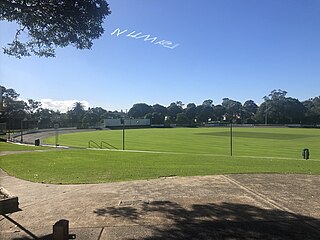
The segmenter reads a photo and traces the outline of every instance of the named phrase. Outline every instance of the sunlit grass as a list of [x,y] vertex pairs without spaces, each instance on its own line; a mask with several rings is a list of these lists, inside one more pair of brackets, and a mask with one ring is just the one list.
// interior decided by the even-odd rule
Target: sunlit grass
[[4,156],[1,162],[0,166],[10,174],[26,180],[49,183],[62,183],[66,184],[81,183],[95,183],[121,181],[144,179],[153,179],[165,176],[189,176],[240,173],[295,173],[320,174],[320,162],[311,160],[275,159],[235,157],[231,158],[226,156],[216,156],[197,154],[144,153],[100,150],[59,150],[61,151],[39,152]]

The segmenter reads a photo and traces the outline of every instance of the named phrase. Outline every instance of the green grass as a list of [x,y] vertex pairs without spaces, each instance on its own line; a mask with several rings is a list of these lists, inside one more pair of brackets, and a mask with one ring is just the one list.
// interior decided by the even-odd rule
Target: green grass
[[95,183],[121,181],[143,179],[152,179],[165,176],[187,176],[208,175],[234,173],[295,173],[320,174],[320,162],[312,160],[274,159],[235,157],[231,159],[223,156],[215,156],[198,154],[142,153],[132,152],[88,150],[59,150],[61,151],[39,152],[4,156],[1,162],[0,166],[10,174],[18,177],[24,179],[37,182],[70,184],[79,183]]
[[5,151],[28,151],[44,149],[48,149],[47,147],[35,146],[31,146],[15,144],[3,142],[0,142],[0,152]]
[[[125,149],[136,150],[187,153],[205,153],[223,155],[230,155],[230,149],[229,128],[194,128],[196,129],[181,128],[177,129],[138,129],[125,131]],[[233,156],[240,156],[276,157],[297,158],[301,158],[302,149],[310,148],[311,158],[320,159],[320,150],[319,146],[320,140],[320,129],[302,129],[280,128],[234,128],[233,147]],[[99,144],[102,141],[106,141],[122,150],[122,130],[114,130],[112,131],[101,131],[76,133],[58,136],[60,145],[74,146],[84,148],[88,148],[88,141],[93,140]],[[55,139],[53,137],[46,140],[47,143],[54,144]]]
[[[5,156],[1,157],[0,167],[12,175],[32,181],[51,183],[94,183],[133,180],[140,179],[152,179],[164,176],[189,176],[240,173],[293,173],[320,174],[320,130],[312,129],[264,128],[235,128],[233,145],[234,149],[232,160],[230,156],[229,128],[205,128],[195,129],[179,128],[177,129],[138,129],[125,131],[126,149],[151,152],[130,152],[99,150],[63,150],[44,152],[36,152]],[[117,129],[112,131],[99,131],[68,134],[59,136],[59,144],[84,148],[88,148],[88,141],[93,140],[98,143],[106,141],[122,150],[122,131]],[[301,159],[301,152],[303,148],[309,148],[311,153],[311,159],[307,161]],[[48,138],[46,143],[54,143],[55,138]]]

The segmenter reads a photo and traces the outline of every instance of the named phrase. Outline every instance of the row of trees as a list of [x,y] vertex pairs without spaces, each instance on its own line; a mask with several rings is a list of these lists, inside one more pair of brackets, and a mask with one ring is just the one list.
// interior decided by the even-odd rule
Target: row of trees
[[135,104],[128,113],[129,117],[136,118],[149,118],[153,124],[172,123],[190,125],[194,125],[211,122],[230,122],[231,120],[237,123],[248,124],[320,124],[320,96],[301,102],[297,99],[291,97],[287,97],[287,92],[282,90],[273,90],[269,95],[264,97],[264,102],[259,106],[252,100],[248,100],[243,103],[228,98],[224,98],[221,104],[215,105],[211,99],[205,100],[200,106],[193,103],[189,103],[184,108],[184,104],[180,101],[171,104],[167,108],[158,104],[151,106],[144,103]]
[[221,104],[215,105],[211,99],[206,100],[200,105],[190,103],[185,106],[181,101],[171,103],[168,107],[157,104],[152,106],[145,103],[140,103],[134,104],[127,114],[123,112],[113,111],[108,111],[100,107],[90,108],[86,111],[80,102],[75,103],[72,109],[64,113],[43,108],[40,102],[30,99],[26,102],[18,99],[19,95],[14,89],[7,89],[1,85],[1,93],[3,104],[0,117],[0,123],[6,123],[7,129],[34,128],[52,128],[57,122],[60,127],[72,127],[85,128],[95,126],[103,119],[112,118],[146,118],[151,119],[151,124],[178,124],[188,126],[200,125],[204,123],[213,122],[230,122],[231,120],[237,123],[252,124],[320,124],[320,96],[301,102],[297,99],[291,97],[287,97],[287,92],[282,90],[273,90],[269,95],[264,97],[264,102],[259,106],[252,100],[248,100],[243,103],[228,98],[224,98]]
[[20,100],[18,99],[19,95],[14,89],[7,89],[3,86],[0,86],[2,95],[3,106],[0,112],[0,123],[6,123],[7,129],[34,128],[50,128],[54,127],[54,124],[58,123],[60,127],[71,127],[86,128],[90,126],[96,126],[101,119],[112,118],[121,118],[125,116],[125,113],[116,111],[108,111],[100,107],[90,108],[86,111],[80,102],[75,102],[73,108],[65,113],[44,108],[41,107],[41,102],[30,99],[26,101]]

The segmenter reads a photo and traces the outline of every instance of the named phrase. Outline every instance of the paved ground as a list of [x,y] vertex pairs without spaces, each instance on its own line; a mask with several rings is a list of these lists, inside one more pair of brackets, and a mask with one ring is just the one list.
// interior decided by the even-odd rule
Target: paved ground
[[0,179],[1,185],[13,194],[19,197],[21,211],[5,216],[0,216],[0,239],[51,239],[52,227],[55,222],[61,219],[68,219],[70,223],[70,233],[75,233],[78,240],[99,239],[143,239],[147,240],[156,239],[319,239],[320,233],[320,176],[300,175],[245,174],[196,177],[184,177],[162,178],[150,180],[102,184],[76,185],[53,185],[33,183],[13,178],[0,170]]
[[[23,137],[23,142],[26,143],[30,144],[34,144],[36,139],[40,139],[40,143],[43,144],[43,140],[46,138],[50,137],[55,136],[56,132],[55,130],[47,130],[45,131],[41,131],[36,133],[24,134]],[[80,132],[97,131],[94,129],[65,129],[61,128],[63,129],[59,129],[57,133],[60,135],[60,134],[75,133]],[[15,138],[19,142],[21,138],[19,134],[17,134]]]

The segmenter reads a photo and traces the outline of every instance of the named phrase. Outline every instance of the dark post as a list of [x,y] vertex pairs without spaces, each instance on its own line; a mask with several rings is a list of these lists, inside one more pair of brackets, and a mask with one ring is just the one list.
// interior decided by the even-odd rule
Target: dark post
[[306,149],[303,149],[302,153],[303,159],[308,160],[310,156],[309,149],[305,148]]
[[58,132],[59,124],[54,124],[55,134],[55,144],[57,148],[59,146],[58,141]]
[[230,125],[230,155],[231,159],[233,155],[233,133],[232,124],[232,120],[231,118]]
[[22,144],[23,140],[23,120],[21,120],[21,139],[20,141]]
[[125,119],[123,119],[125,118],[121,119],[122,125],[123,125],[122,138],[122,142],[123,150],[125,150]]
[[64,219],[62,219],[54,224],[53,229],[53,240],[68,240],[69,238],[69,221]]

